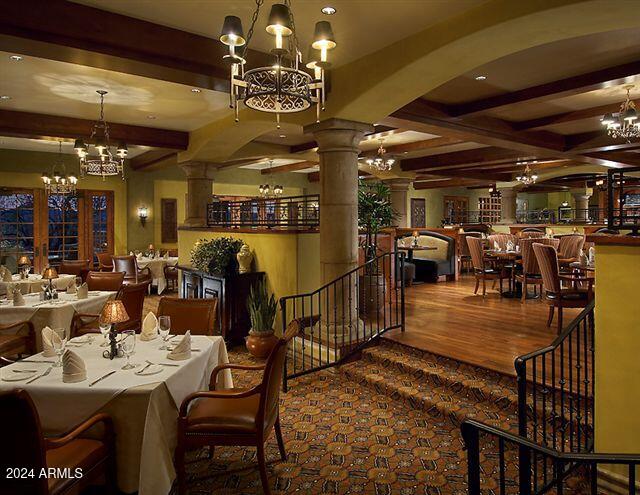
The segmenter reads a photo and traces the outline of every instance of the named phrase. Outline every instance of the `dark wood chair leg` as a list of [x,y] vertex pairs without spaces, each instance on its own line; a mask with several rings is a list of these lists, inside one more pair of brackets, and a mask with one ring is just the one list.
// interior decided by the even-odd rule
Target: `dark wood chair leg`
[[486,280],[483,276],[482,281],[482,294],[483,298],[485,297],[486,293]]
[[527,281],[526,276],[523,275],[522,288],[522,292],[521,303],[525,303],[527,295]]
[[555,307],[551,305],[549,307],[549,314],[547,324],[548,327],[550,327],[553,320]]
[[282,461],[286,461],[286,456],[285,447],[282,435],[281,427],[279,417],[278,415],[275,422],[274,428],[277,441],[281,458]]
[[215,449],[215,445],[209,445],[208,459],[212,459],[214,457]]
[[502,296],[503,290],[503,280],[501,276],[499,279],[499,284],[500,296]]
[[259,467],[260,475],[264,495],[271,495],[266,467],[266,462],[264,448],[264,444],[260,438],[257,447],[257,459]]
[[479,282],[480,280],[478,276],[476,274],[476,282],[474,292],[474,294],[477,294],[479,286]]

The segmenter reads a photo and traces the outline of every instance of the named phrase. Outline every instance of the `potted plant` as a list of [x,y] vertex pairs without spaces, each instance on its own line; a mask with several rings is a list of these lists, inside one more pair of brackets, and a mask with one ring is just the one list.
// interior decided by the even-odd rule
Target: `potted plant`
[[386,281],[379,274],[379,268],[375,260],[378,256],[378,235],[381,229],[390,226],[396,217],[396,213],[391,204],[391,192],[389,187],[381,182],[373,182],[369,183],[360,180],[358,191],[358,218],[359,228],[365,231],[365,236],[361,246],[364,252],[364,259],[366,264],[364,272],[359,278],[359,301],[362,314],[374,317],[378,309],[378,302],[384,299]]
[[248,350],[254,357],[261,358],[265,358],[268,356],[278,340],[274,333],[273,326],[277,309],[277,303],[273,293],[269,294],[267,287],[266,280],[263,279],[251,287],[247,303],[247,307],[251,323],[251,328],[249,335],[246,339],[246,346]]
[[192,266],[201,271],[206,273],[218,275],[231,275],[237,273],[238,269],[238,262],[236,256],[244,241],[230,237],[222,237],[209,240],[202,239],[196,242],[191,252],[191,260]]

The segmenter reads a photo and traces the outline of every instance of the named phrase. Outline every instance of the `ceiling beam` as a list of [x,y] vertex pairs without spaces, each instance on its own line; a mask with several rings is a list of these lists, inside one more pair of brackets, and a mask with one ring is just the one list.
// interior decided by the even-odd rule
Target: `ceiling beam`
[[417,176],[416,180],[420,180],[425,178],[429,178],[429,176],[436,176],[454,178],[462,178],[475,179],[487,181],[493,181],[506,182],[512,180],[512,174],[503,172],[488,172],[480,170],[470,169],[464,170],[446,170],[431,172],[430,170],[427,176],[421,175]]
[[[414,152],[428,149],[432,149],[445,146],[459,144],[464,142],[463,140],[447,137],[438,137],[430,139],[407,143],[393,145],[385,147],[386,153],[396,154]],[[362,156],[374,156],[377,154],[377,150],[371,150],[362,154]]]
[[525,156],[521,153],[506,149],[493,147],[482,148],[427,156],[402,160],[400,164],[403,171],[411,171],[428,170],[434,168],[442,168],[463,165],[470,166],[476,164],[488,164],[500,161],[519,159],[534,158]]
[[[134,18],[63,0],[22,0],[14,2],[3,2],[2,20],[0,24],[0,50],[141,76],[229,93],[229,70],[222,59],[226,52],[223,45],[214,39],[175,29]],[[251,49],[249,57],[259,65],[265,65],[271,60],[271,56]],[[217,31],[212,31],[212,36],[217,35]]]
[[169,160],[173,160],[177,157],[177,153],[173,150],[161,149],[154,149],[141,154],[131,159],[129,162],[131,168],[136,171],[140,171]]
[[595,107],[572,111],[565,112],[528,120],[512,122],[513,128],[520,131],[577,121],[583,120],[596,117],[601,117],[607,113],[615,113],[620,109],[620,104],[608,104]]
[[457,105],[450,107],[452,115],[457,116],[468,115],[485,111],[491,109],[528,101],[539,101],[564,97],[607,87],[624,84],[632,76],[640,74],[640,60],[629,63],[603,69],[514,91]]
[[270,168],[266,168],[261,170],[261,174],[266,175],[273,173],[293,172],[295,171],[302,170],[313,167],[318,165],[318,162],[306,161],[301,161],[303,162],[292,163]]
[[567,136],[566,143],[568,152],[581,154],[586,153],[615,151],[630,150],[640,148],[640,142],[635,141],[630,143],[619,139],[615,140],[608,136],[605,130],[601,130],[588,132]]
[[436,180],[417,181],[412,184],[415,190],[431,189],[453,187],[480,186],[484,186],[488,188],[491,184],[491,182],[472,179],[465,179],[458,178],[454,179]]
[[[383,136],[388,135],[395,134],[407,131],[409,129],[399,129],[398,127],[394,127],[380,124],[376,124],[373,132],[365,134],[364,138],[374,139],[378,136]],[[290,154],[298,153],[311,150],[318,147],[318,143],[314,140],[309,142],[296,145],[292,145],[290,148]]]
[[[58,138],[70,139],[83,138],[88,142],[94,121],[82,119],[8,110],[0,110],[0,135],[35,139]],[[122,124],[109,123],[109,131],[110,139],[115,142],[122,140],[129,145],[137,145],[176,150],[186,150],[189,142],[189,133],[185,132]]]

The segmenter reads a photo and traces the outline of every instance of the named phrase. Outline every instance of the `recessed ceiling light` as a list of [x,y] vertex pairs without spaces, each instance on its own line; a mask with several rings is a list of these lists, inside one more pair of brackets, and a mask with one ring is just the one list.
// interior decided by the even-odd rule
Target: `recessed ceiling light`
[[279,137],[282,138],[286,138],[286,135],[282,134],[280,134]]
[[7,100],[11,99],[11,96],[7,95],[0,95],[0,100]]
[[12,55],[11,54],[10,59],[14,61],[19,61],[23,60],[23,57],[18,55]]
[[336,9],[334,7],[330,6],[326,6],[321,9],[321,12],[326,15],[332,15],[336,13]]
[[201,89],[197,88],[193,88],[192,87],[191,92],[196,93],[201,93]]
[[487,76],[483,75],[477,75],[479,76],[475,76],[475,80],[479,81],[483,81],[487,79]]
[[154,120],[157,118],[155,115],[147,115],[147,119]]

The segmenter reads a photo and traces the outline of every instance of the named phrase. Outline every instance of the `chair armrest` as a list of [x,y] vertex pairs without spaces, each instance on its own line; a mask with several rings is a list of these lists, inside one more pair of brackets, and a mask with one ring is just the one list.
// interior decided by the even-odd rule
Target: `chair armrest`
[[146,267],[142,268],[143,269],[138,268],[138,274],[142,274],[143,272],[147,272],[149,276],[152,276],[151,270],[150,270],[149,266],[144,266]]
[[213,370],[210,377],[209,390],[211,391],[215,390],[215,386],[217,382],[217,376],[219,372],[225,369],[253,370],[264,370],[266,365],[244,365],[227,363],[216,366]]
[[200,398],[216,398],[235,399],[248,397],[257,394],[261,393],[262,388],[261,383],[253,388],[239,392],[228,392],[224,393],[212,391],[202,391],[193,393],[189,395],[182,401],[179,412],[179,418],[186,418],[189,404],[194,400]]
[[19,336],[19,330],[25,326],[27,331],[23,337],[27,339],[28,345],[27,347],[32,354],[36,352],[36,348],[35,331],[32,321],[24,320],[5,325],[0,325],[0,332],[17,329],[15,335]]
[[560,274],[559,277],[562,280],[570,281],[575,282],[593,282],[594,280],[593,278],[585,277],[574,276],[570,275],[566,275]]
[[96,424],[102,422],[105,426],[105,436],[108,440],[113,437],[113,423],[111,417],[105,413],[100,413],[90,418],[79,425],[71,431],[61,437],[51,438],[45,438],[45,449],[52,449],[61,447],[75,439],[81,434]]
[[[79,327],[88,323],[95,320],[99,319],[100,315],[98,314],[93,314],[77,313],[73,315],[71,326],[71,330],[72,334],[71,337],[77,336],[77,331]],[[89,319],[86,321],[83,319]]]

